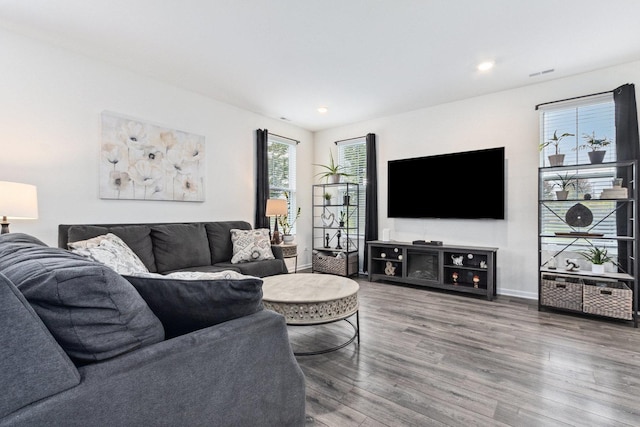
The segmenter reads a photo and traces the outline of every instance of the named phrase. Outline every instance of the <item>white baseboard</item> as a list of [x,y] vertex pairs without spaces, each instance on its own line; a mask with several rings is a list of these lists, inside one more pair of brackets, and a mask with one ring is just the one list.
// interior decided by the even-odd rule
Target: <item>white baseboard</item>
[[508,289],[500,288],[502,289],[498,289],[497,294],[500,295],[517,297],[527,299],[537,300],[538,298],[538,293],[536,292],[529,292],[517,290]]

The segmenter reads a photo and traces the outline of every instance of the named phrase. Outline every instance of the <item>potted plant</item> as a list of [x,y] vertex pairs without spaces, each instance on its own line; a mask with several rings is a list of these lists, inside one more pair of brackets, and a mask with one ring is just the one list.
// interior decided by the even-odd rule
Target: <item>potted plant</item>
[[344,211],[340,211],[339,218],[339,225],[340,227],[344,227],[345,223],[345,219],[346,215]]
[[[288,214],[278,217],[278,222],[282,230],[284,243],[290,243],[295,238],[291,234],[292,228],[299,217],[301,213],[301,208],[298,206],[295,217],[291,221]],[[287,201],[287,212],[290,212],[290,200],[289,193],[285,191],[284,194],[285,198]]]
[[580,255],[584,257],[588,261],[592,263],[592,272],[600,274],[604,273],[604,264],[607,262],[611,262],[612,258],[608,256],[607,249],[603,248],[602,249],[595,246],[591,248],[584,252],[580,252]]
[[352,176],[350,173],[346,172],[345,168],[341,165],[335,164],[334,159],[330,149],[330,162],[328,165],[318,164],[313,165],[320,166],[326,170],[315,175],[321,178],[326,178],[327,183],[339,183],[342,177],[347,177]]
[[575,176],[569,176],[567,172],[564,176],[557,174],[558,178],[555,184],[560,190],[555,191],[557,200],[567,200],[570,188],[575,188],[576,182]]
[[591,135],[587,134],[582,135],[584,140],[585,140],[585,144],[579,146],[578,148],[581,149],[588,148],[592,150],[588,153],[591,164],[599,164],[603,162],[606,150],[600,150],[613,142],[606,137],[602,138],[596,138],[594,131]]
[[555,130],[552,138],[540,144],[539,145],[539,151],[541,151],[549,145],[553,145],[555,148],[555,154],[549,155],[548,157],[550,166],[562,166],[564,159],[565,155],[560,153],[559,152],[559,145],[562,139],[569,136],[575,136],[574,134],[568,133],[564,133],[557,137],[557,130]]
[[328,192],[324,192],[323,197],[325,201],[325,205],[330,205],[331,197],[332,199],[332,194]]

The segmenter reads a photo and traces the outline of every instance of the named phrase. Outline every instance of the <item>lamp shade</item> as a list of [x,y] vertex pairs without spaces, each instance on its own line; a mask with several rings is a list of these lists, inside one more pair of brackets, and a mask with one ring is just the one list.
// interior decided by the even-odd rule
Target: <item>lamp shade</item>
[[266,205],[266,216],[278,216],[287,215],[288,211],[287,202],[285,199],[268,199]]
[[28,184],[0,181],[0,217],[5,217],[9,219],[38,219],[37,191],[36,186]]

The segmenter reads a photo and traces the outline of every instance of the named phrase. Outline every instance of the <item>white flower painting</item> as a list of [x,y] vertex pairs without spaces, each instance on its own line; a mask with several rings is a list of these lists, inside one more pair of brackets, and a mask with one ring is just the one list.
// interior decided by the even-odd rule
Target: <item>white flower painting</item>
[[165,128],[108,112],[102,112],[102,132],[100,170],[100,198],[107,199],[158,200],[181,201],[204,201],[204,181],[205,137],[193,134]]

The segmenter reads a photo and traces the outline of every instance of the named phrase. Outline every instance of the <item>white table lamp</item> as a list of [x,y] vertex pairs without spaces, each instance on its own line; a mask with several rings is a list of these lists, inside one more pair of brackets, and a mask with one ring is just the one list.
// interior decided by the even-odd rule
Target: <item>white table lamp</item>
[[273,244],[277,244],[281,243],[282,239],[278,230],[278,216],[287,215],[288,211],[287,201],[284,199],[267,199],[266,208],[266,217],[275,217],[275,224],[271,242]]
[[9,224],[8,219],[38,219],[37,191],[36,186],[28,184],[0,181],[0,216],[2,216],[1,229],[0,234],[9,233]]

